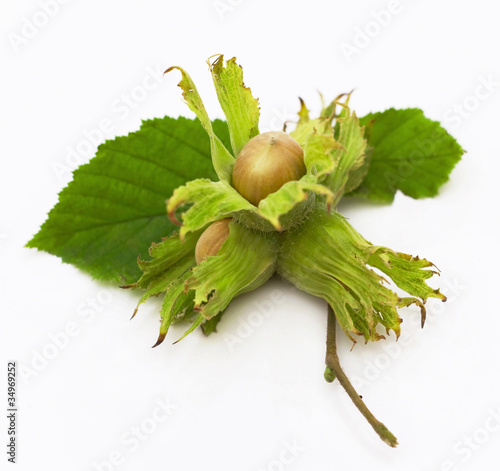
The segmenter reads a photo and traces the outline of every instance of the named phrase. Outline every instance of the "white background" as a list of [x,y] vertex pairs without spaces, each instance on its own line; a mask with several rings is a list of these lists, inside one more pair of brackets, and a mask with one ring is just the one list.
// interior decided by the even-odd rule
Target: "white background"
[[[386,1],[335,1],[194,0],[187,2],[112,0],[65,1],[47,17],[37,0],[1,3],[1,182],[0,250],[2,302],[1,332],[1,405],[6,410],[6,361],[15,360],[28,372],[18,379],[18,465],[10,465],[3,447],[0,469],[69,471],[166,469],[249,470],[318,470],[341,469],[398,471],[497,470],[500,433],[498,226],[500,72],[498,6],[491,0],[401,1],[385,27],[374,23],[391,4]],[[296,291],[278,279],[231,303],[217,334],[205,339],[199,331],[172,347],[183,327],[174,328],[162,346],[151,350],[158,330],[158,303],[148,302],[133,321],[129,321],[138,296],[98,282],[53,256],[22,248],[40,226],[70,177],[67,157],[70,149],[89,150],[86,134],[96,141],[81,161],[88,161],[98,142],[138,129],[142,119],[165,116],[192,116],[182,101],[175,74],[148,81],[150,90],[141,94],[140,84],[153,71],[180,64],[193,76],[212,118],[221,116],[205,60],[214,53],[235,54],[262,109],[261,130],[277,129],[298,110],[298,95],[304,98],[313,112],[320,109],[318,89],[328,98],[356,87],[351,103],[359,115],[388,108],[421,107],[429,117],[441,121],[468,152],[436,199],[415,201],[399,194],[391,207],[349,201],[339,208],[368,240],[435,261],[443,276],[431,282],[449,296],[448,303],[429,302],[429,322],[421,331],[417,309],[403,311],[403,337],[352,347],[342,334],[339,345],[342,364],[373,412],[396,434],[401,445],[393,450],[380,441],[338,385],[323,381],[326,308],[322,301]],[[97,131],[103,118],[113,124],[107,134]],[[6,421],[2,420],[0,443],[7,442]],[[349,55],[343,52],[347,44],[360,47]],[[359,30],[371,34],[363,43]],[[490,81],[490,92],[480,85]]]

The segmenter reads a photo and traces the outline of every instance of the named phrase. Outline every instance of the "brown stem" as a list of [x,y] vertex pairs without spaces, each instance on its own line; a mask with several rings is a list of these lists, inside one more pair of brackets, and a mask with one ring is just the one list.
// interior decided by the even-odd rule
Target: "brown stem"
[[352,385],[348,378],[341,367],[337,352],[336,339],[336,320],[334,312],[332,308],[328,305],[327,340],[326,365],[334,374],[353,402],[375,431],[385,443],[392,447],[396,447],[398,443],[396,438],[388,429],[384,424],[377,420],[367,407]]

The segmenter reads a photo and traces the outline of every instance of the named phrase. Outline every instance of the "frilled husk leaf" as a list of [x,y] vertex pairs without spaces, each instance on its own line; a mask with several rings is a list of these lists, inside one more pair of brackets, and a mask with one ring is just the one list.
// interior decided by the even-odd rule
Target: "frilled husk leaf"
[[202,231],[186,233],[184,242],[176,235],[152,246],[150,250],[151,261],[138,261],[144,273],[140,280],[127,288],[145,289],[146,293],[141,297],[134,315],[141,304],[151,297],[164,294],[160,312],[161,320],[160,332],[156,346],[164,340],[172,323],[182,319],[193,322],[182,338],[201,325],[206,334],[213,332],[224,310],[234,297],[240,294],[257,288],[269,279],[274,273],[278,249],[276,233],[264,233],[251,230],[232,220],[229,235],[216,256],[212,256],[197,265],[194,257],[196,243]]
[[178,85],[182,90],[184,99],[189,108],[195,113],[203,127],[209,136],[211,148],[212,160],[216,173],[222,181],[230,182],[235,158],[224,145],[214,131],[210,119],[195,85],[191,78],[183,68],[175,66],[168,69],[165,74],[175,69],[180,71],[182,75],[181,80]]
[[282,231],[294,225],[302,218],[304,211],[309,210],[309,205],[301,205],[310,197],[312,202],[313,193],[325,197],[327,204],[331,205],[334,195],[327,187],[317,183],[317,178],[312,175],[305,175],[301,180],[287,182],[277,191],[269,195],[261,201],[258,207],[254,206],[244,198],[232,187],[225,181],[213,182],[207,179],[194,180],[176,189],[166,205],[169,217],[174,223],[181,224],[180,235],[182,239],[189,232],[198,230],[210,223],[224,218],[231,217],[247,222],[247,226],[266,232],[275,231]]
[[270,278],[274,272],[278,249],[277,242],[277,233],[264,233],[251,230],[232,220],[229,226],[229,237],[224,243],[216,256],[209,257],[192,270],[192,275],[185,283],[186,290],[193,290],[195,294],[195,309],[203,315],[205,319],[210,319],[225,309],[231,300],[237,295],[257,288]]
[[[181,224],[180,235],[182,240],[189,232],[198,230],[208,225],[209,223],[232,216],[241,211],[257,213],[257,209],[250,203],[241,196],[238,192],[225,181],[213,182],[207,179],[199,179],[188,182],[187,184],[176,189],[167,204],[167,210],[169,217],[174,223]],[[177,219],[176,212],[178,209],[189,204],[189,208],[181,210],[180,221]]]
[[138,259],[138,265],[144,273],[137,283],[123,287],[147,290],[140,299],[132,317],[137,313],[140,305],[152,297],[165,294],[160,312],[161,320],[160,334],[156,345],[162,342],[166,335],[171,324],[177,320],[184,318],[189,319],[194,309],[194,295],[190,293],[184,293],[184,283],[191,275],[191,271],[196,265],[194,250],[202,231],[197,231],[188,234],[183,242],[179,239],[179,235],[175,234],[171,237],[163,239],[159,244],[153,243],[149,251],[151,260],[145,261]]
[[[299,115],[299,121],[295,130],[289,134],[302,145],[304,152],[304,159],[309,175],[314,175],[320,183],[330,190],[332,194],[332,203],[334,208],[345,193],[351,191],[359,186],[368,169],[369,159],[367,159],[366,147],[365,130],[359,123],[357,116],[348,106],[349,96],[344,104],[340,102],[339,97],[323,110],[321,116],[315,119],[310,119],[308,111],[303,102]],[[339,115],[335,115],[337,106],[341,107],[342,111]],[[333,128],[332,123],[335,117],[335,125]]]
[[[277,272],[304,291],[323,298],[331,305],[341,326],[348,337],[355,341],[353,334],[362,335],[365,340],[378,340],[383,337],[377,330],[377,325],[381,324],[387,331],[392,330],[399,336],[401,319],[398,314],[398,308],[414,303],[421,307],[423,317],[426,313],[423,305],[428,297],[445,298],[440,292],[429,287],[424,281],[437,272],[425,269],[434,266],[426,260],[393,251],[384,247],[374,246],[368,242],[339,214],[335,212],[329,214],[324,207],[318,207],[303,224],[284,238],[278,260]],[[383,284],[386,280],[369,267],[377,267],[393,280],[395,284],[413,297],[402,298]]]
[[233,154],[237,156],[246,143],[252,138],[259,134],[258,124],[260,115],[258,99],[253,97],[250,89],[244,85],[243,78],[243,70],[236,62],[236,58],[230,58],[224,65],[223,55],[216,55],[217,59],[212,63],[208,61],[220,105],[226,117],[229,130]]

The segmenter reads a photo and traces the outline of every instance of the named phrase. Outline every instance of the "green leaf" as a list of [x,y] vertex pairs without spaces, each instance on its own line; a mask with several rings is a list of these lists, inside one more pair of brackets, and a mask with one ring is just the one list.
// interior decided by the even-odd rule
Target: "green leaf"
[[223,55],[219,55],[217,59],[213,64],[209,64],[219,101],[227,120],[230,133],[232,149],[235,156],[239,154],[244,145],[252,138],[259,134],[258,126],[260,113],[258,100],[253,97],[250,88],[246,87],[243,82],[243,72],[241,67],[236,62],[236,58],[229,59],[224,67]]
[[[197,120],[165,118],[144,121],[139,131],[106,142],[99,147],[95,158],[75,171],[73,181],[60,193],[58,202],[39,231],[27,245],[61,257],[64,262],[72,264],[88,272],[96,279],[132,283],[140,277],[141,271],[137,264],[137,254],[146,254],[152,242],[171,235],[175,227],[167,217],[166,202],[175,188],[194,178],[206,177],[216,179],[211,160],[209,139]],[[212,126],[224,142],[229,142],[227,126],[223,121],[215,121]]]
[[397,190],[414,198],[434,197],[440,188],[448,179],[450,173],[464,152],[454,138],[437,122],[426,118],[421,109],[406,109],[402,110],[390,109],[383,112],[369,114],[360,120],[362,125],[374,124],[367,142],[373,149],[369,170],[361,185],[351,194],[364,196],[376,201],[391,203]]
[[228,150],[224,144],[216,134],[212,126],[212,124],[195,85],[191,78],[183,68],[176,66],[168,68],[165,74],[175,69],[180,71],[182,75],[181,80],[178,85],[182,90],[184,98],[188,106],[197,116],[210,139],[212,157],[213,165],[220,179],[230,183],[235,159]]

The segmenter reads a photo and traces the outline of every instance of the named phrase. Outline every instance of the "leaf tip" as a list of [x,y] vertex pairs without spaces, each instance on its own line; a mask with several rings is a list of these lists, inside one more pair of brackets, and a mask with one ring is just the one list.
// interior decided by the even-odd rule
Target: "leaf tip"
[[[207,59],[207,63],[209,67],[210,72],[213,72],[214,67],[217,65],[222,63],[224,55],[219,53],[220,54],[215,54],[211,56]],[[211,60],[214,58],[216,58],[215,60]]]
[[157,342],[151,347],[154,348],[160,345],[164,340],[166,336],[166,333],[160,333]]
[[178,219],[175,213],[176,213],[176,209],[178,208],[179,204],[173,207],[169,207],[168,202],[167,204],[167,213],[168,217],[172,223],[178,226],[182,226],[182,222]]
[[180,70],[181,70],[181,68],[177,66],[172,66],[168,68],[167,68],[164,73],[164,75],[170,72],[175,69]]
[[124,289],[133,289],[137,288],[137,283],[132,283],[134,284],[123,285],[119,286],[119,288]]

